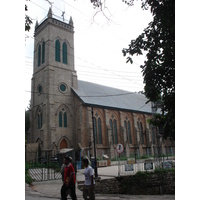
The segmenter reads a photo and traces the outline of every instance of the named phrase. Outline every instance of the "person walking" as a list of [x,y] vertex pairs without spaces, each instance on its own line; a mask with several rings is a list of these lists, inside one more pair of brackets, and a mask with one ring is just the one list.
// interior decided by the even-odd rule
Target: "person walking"
[[61,171],[62,179],[63,185],[64,183],[64,170],[66,166],[65,161],[66,163],[65,158],[63,158],[63,163],[61,167]]
[[93,169],[90,165],[89,167],[89,162],[88,158],[83,158],[83,165],[85,168],[84,172],[85,178],[84,186],[83,191],[83,196],[84,200],[95,200],[95,181],[93,177]]
[[66,156],[65,158],[65,162],[66,166],[64,170],[64,181],[63,185],[61,189],[61,198],[62,200],[66,200],[67,198],[67,191],[70,190],[70,195],[72,199],[73,200],[77,200],[75,189],[76,180],[75,177],[75,173],[74,168],[71,162],[70,162],[71,160],[69,156]]

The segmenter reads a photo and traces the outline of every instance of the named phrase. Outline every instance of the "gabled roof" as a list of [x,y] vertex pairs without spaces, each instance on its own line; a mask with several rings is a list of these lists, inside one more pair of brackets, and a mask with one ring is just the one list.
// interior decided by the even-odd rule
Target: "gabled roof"
[[78,89],[72,88],[74,92],[80,99],[83,103],[90,106],[94,106],[108,108],[116,109],[133,111],[138,112],[143,112],[151,114],[152,113],[151,108],[151,102],[147,103],[148,99],[142,94],[126,91],[110,87],[92,83],[84,81],[78,80]]

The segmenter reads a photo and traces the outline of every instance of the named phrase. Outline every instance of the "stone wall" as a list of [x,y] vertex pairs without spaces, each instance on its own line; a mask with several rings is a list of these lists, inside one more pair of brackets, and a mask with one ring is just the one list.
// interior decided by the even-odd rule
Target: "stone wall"
[[154,173],[142,173],[132,176],[123,176],[110,179],[105,179],[101,180],[98,182],[96,182],[96,189],[95,187],[96,193],[102,194],[100,193],[107,194],[121,194],[142,195],[148,195],[169,194],[175,194],[175,172],[166,172],[158,173],[152,172]]

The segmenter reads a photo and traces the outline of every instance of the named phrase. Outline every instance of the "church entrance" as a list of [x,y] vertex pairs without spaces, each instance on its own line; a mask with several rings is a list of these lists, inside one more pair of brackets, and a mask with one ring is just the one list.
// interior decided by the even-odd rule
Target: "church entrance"
[[67,143],[65,139],[63,139],[60,143],[60,149],[67,148],[68,148],[68,147]]

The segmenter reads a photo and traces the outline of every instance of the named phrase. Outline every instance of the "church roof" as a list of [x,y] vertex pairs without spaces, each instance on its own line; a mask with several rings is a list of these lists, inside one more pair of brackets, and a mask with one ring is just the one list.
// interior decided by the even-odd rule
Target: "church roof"
[[72,88],[74,92],[81,100],[85,105],[92,106],[102,107],[116,109],[126,110],[138,112],[152,113],[151,106],[151,102],[147,103],[148,99],[142,94],[126,91],[110,87],[97,84],[89,82],[78,80],[78,89]]

